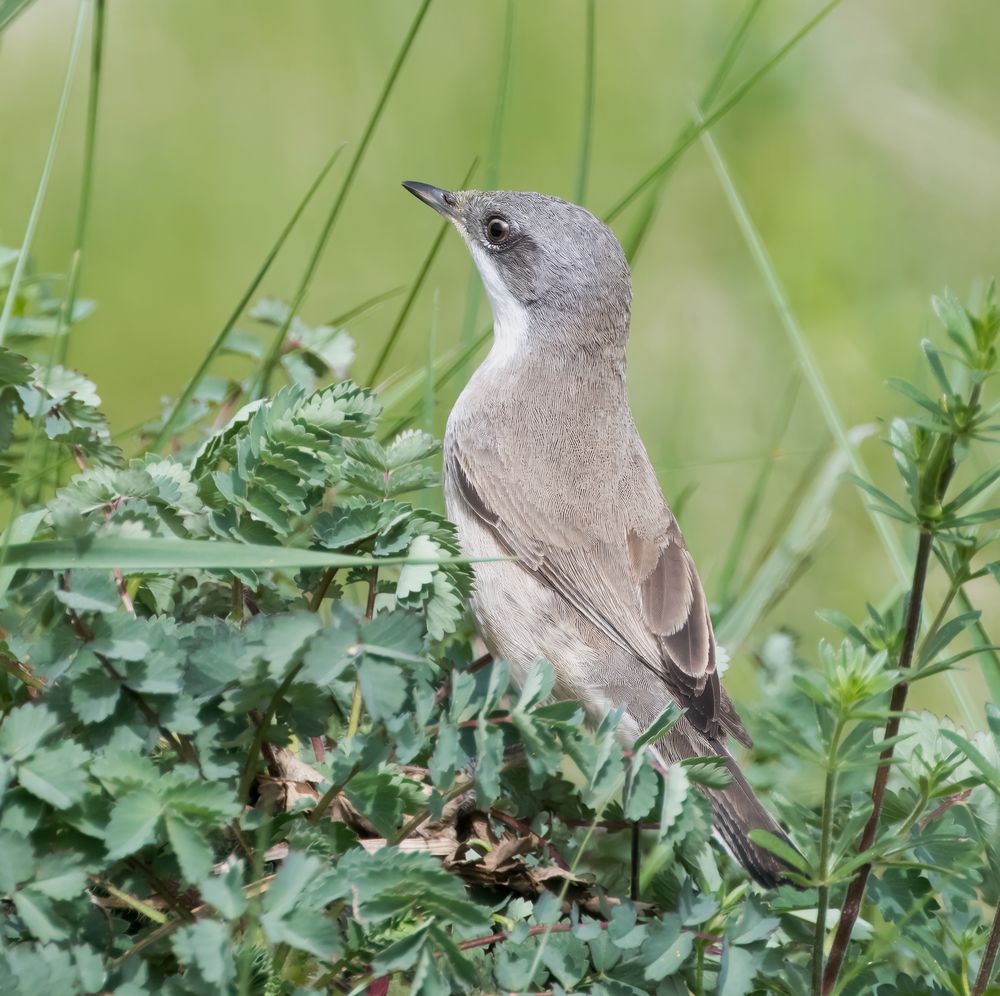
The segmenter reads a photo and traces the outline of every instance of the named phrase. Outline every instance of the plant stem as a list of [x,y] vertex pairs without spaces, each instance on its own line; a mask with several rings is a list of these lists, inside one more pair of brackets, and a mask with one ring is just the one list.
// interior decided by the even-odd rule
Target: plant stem
[[[867,862],[858,869],[848,888],[830,954],[822,980],[822,994],[832,993],[858,916],[872,865]],[[912,663],[920,621],[920,613],[934,536],[932,526],[925,524],[921,531],[914,569],[899,663],[900,670],[909,669]],[[877,832],[894,749],[891,744],[881,752],[872,790],[872,813],[862,833],[858,846],[858,853],[863,853],[873,846]],[[900,714],[905,706],[908,687],[907,682],[901,682],[893,688],[890,703],[891,715],[885,726],[885,740],[891,740],[899,734]]]
[[347,741],[351,741],[358,731],[363,705],[363,701],[361,692],[360,681],[356,680],[352,696],[352,700],[346,736]]
[[78,8],[63,85],[48,148],[25,231],[0,315],[0,346],[2,346],[13,311],[30,252],[45,198],[62,131],[78,55],[81,45],[86,17],[87,4],[82,0]]
[[255,775],[256,761],[262,750],[266,739],[266,734],[272,722],[279,703],[304,665],[300,663],[291,667],[283,680],[279,685],[269,701],[266,711],[256,729],[252,743],[248,753],[241,778],[238,796],[241,801],[246,801]]
[[341,782],[335,784],[320,798],[307,819],[313,823],[318,823],[331,803],[343,790],[347,784],[360,769],[360,764],[355,764]]
[[822,978],[827,915],[829,904],[830,853],[832,848],[833,824],[833,815],[838,777],[838,753],[844,726],[844,719],[838,715],[832,734],[827,757],[819,859],[819,880],[816,926],[812,956],[812,991],[815,996],[820,996],[822,989]]
[[319,584],[312,596],[309,607],[310,611],[317,612],[336,574],[337,568],[328,568],[324,573]]
[[592,126],[594,99],[595,61],[595,0],[587,0],[585,33],[583,105],[580,144],[575,192],[575,201],[582,205],[585,201],[589,174],[592,140]]
[[815,28],[839,5],[842,0],[831,0],[782,46],[776,53],[735,88],[717,109],[708,114],[705,119],[686,131],[666,157],[643,176],[618,202],[603,218],[609,223],[625,210],[643,191],[671,169],[674,164],[702,133],[711,128],[731,110]]
[[993,921],[991,930],[976,979],[972,989],[971,996],[984,996],[991,979],[1000,948],[1000,905],[998,905]]
[[90,74],[82,177],[73,253],[67,283],[67,289],[60,308],[57,332],[57,363],[65,364],[68,348],[68,327],[72,321],[79,285],[83,251],[89,217],[93,179],[97,124],[103,48],[106,0],[95,0],[92,34]]

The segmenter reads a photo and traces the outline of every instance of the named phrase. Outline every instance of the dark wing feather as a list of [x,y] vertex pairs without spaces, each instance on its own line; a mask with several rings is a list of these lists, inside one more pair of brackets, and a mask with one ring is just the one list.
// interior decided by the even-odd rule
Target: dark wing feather
[[568,527],[561,528],[548,509],[535,507],[520,494],[515,498],[486,479],[474,480],[458,446],[450,447],[447,469],[464,503],[525,568],[532,571],[609,638],[664,680],[698,730],[714,738],[722,728],[744,744],[749,739],[720,685],[715,663],[715,643],[705,597],[693,562],[675,520],[663,505],[663,524],[654,538],[645,538],[632,529],[603,540],[598,534],[571,535]]

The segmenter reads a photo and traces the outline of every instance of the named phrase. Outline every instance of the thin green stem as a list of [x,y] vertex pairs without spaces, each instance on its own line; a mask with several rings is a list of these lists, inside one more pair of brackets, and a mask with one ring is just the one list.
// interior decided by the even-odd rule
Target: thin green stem
[[812,996],[821,996],[826,926],[830,892],[829,882],[833,832],[833,819],[839,770],[839,749],[844,727],[844,718],[838,715],[831,737],[827,757],[822,817],[818,874],[819,880],[816,923],[812,956]]
[[86,20],[87,0],[80,0],[73,32],[63,85],[46,155],[30,213],[0,317],[0,347],[5,339],[22,278],[25,270],[46,195],[63,128],[78,57],[82,42]]
[[581,205],[585,202],[589,175],[592,143],[592,129],[595,83],[595,0],[587,0],[584,43],[583,102],[580,143],[575,190],[575,201]]
[[319,584],[311,597],[309,607],[310,611],[314,612],[318,611],[327,592],[336,574],[337,568],[328,568],[324,573]]
[[224,347],[227,338],[265,277],[278,254],[306,208],[341,154],[344,146],[340,146],[332,153],[315,178],[306,193],[285,225],[249,285],[211,345],[192,377],[187,383],[178,399],[166,416],[162,425],[150,446],[151,451],[159,451],[170,437],[181,417],[207,373],[211,365]]
[[[699,105],[706,108],[712,107],[743,47],[754,19],[761,8],[763,0],[749,0],[739,20],[720,61],[700,97]],[[676,161],[664,170],[650,189],[641,215],[630,233],[622,241],[629,264],[634,264],[652,226],[660,191]],[[675,147],[684,140],[696,126],[689,120],[680,130],[675,140]]]
[[[787,298],[767,249],[748,212],[711,135],[705,131],[703,141],[724,193],[783,325],[800,367],[826,423],[828,430],[856,476],[868,482],[872,478],[856,446],[852,444],[846,425],[837,407],[830,390]],[[861,501],[896,571],[900,585],[908,585],[910,574],[900,542],[884,517],[874,510],[866,500]],[[947,677],[954,699],[963,711],[971,728],[976,722],[968,694],[952,672],[947,672]],[[863,499],[862,492],[858,489],[859,498]]]
[[269,393],[271,378],[279,361],[287,332],[307,294],[322,254],[328,242],[390,95],[432,0],[424,0],[410,26],[392,65],[337,196],[331,208],[284,322],[275,337],[263,364],[259,379],[251,394],[251,401]]
[[[449,221],[445,220],[441,223],[429,250],[423,261],[415,279],[406,296],[395,321],[370,373],[367,382],[374,385],[382,371],[389,356],[408,318],[414,302],[422,288],[450,225]],[[474,173],[478,163],[478,156],[472,163],[463,181],[463,187],[468,183]]]
[[274,718],[279,704],[305,663],[300,663],[291,667],[269,701],[266,710],[257,726],[243,769],[238,794],[240,800],[247,800],[256,772],[256,764],[266,740],[266,735]]
[[355,764],[341,782],[333,784],[329,790],[320,798],[307,819],[313,823],[318,823],[332,802],[344,789],[349,782],[360,770],[360,764]]
[[[498,184],[503,134],[510,87],[513,44],[514,8],[512,0],[506,0],[505,11],[504,34],[491,131],[484,182],[485,189],[494,189]],[[470,263],[463,320],[460,341],[463,347],[469,347],[473,340],[482,292],[481,279],[474,263]],[[467,373],[467,361],[463,366],[463,380]]]
[[72,320],[78,293],[92,195],[101,74],[105,25],[106,0],[95,0],[91,45],[90,77],[80,195],[73,251],[66,292],[60,307],[57,331],[58,348],[57,363],[64,364],[67,357],[69,338],[66,333]]
[[747,501],[744,506],[732,541],[729,546],[725,562],[716,588],[718,599],[724,610],[732,600],[731,592],[747,541],[751,534],[754,521],[761,506],[769,479],[775,465],[778,448],[790,422],[797,398],[800,380],[797,370],[790,382],[782,405],[775,420],[771,433],[768,451],[761,465]]
[[843,1],[831,0],[769,59],[741,83],[719,107],[695,126],[687,130],[668,155],[642,177],[605,215],[605,220],[609,222],[618,216],[646,189],[668,171],[690,146],[707,130],[716,124],[745,97],[748,93],[776,67]]

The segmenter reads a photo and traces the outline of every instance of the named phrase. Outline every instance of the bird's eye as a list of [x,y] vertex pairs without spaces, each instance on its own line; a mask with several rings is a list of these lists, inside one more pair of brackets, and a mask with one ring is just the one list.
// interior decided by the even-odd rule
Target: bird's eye
[[510,226],[506,219],[499,216],[493,216],[488,219],[485,224],[485,230],[487,237],[491,243],[496,244],[501,243],[507,239],[510,233]]

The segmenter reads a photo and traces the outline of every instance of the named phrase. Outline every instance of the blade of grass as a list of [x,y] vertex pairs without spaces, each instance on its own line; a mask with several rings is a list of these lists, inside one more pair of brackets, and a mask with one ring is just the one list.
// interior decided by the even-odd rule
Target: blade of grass
[[62,133],[76,66],[86,22],[86,0],[80,0],[72,36],[64,81],[46,155],[17,259],[0,316],[0,346],[3,345],[20,284],[25,270],[50,180],[52,170]]
[[50,540],[9,543],[5,569],[61,570],[87,568],[140,572],[148,570],[199,569],[295,569],[307,567],[362,567],[481,562],[477,559],[455,557],[414,559],[403,556],[380,558],[345,555],[321,551],[219,540],[149,539],[109,536],[95,538],[85,545],[72,540]]
[[[823,376],[801,329],[778,278],[769,254],[735,186],[711,134],[705,131],[702,139],[728,203],[779,316],[804,376],[822,413],[828,429],[847,461],[851,471],[860,479],[870,482],[871,476],[850,437]],[[896,572],[898,583],[903,587],[909,587],[911,573],[897,537],[884,518],[873,510],[867,501],[863,501],[864,507]],[[955,701],[961,708],[971,728],[976,728],[977,721],[966,691],[952,671],[946,674]]]
[[609,223],[626,209],[640,194],[659,179],[661,175],[670,170],[683,154],[705,130],[712,127],[740,102],[750,91],[774,69],[843,1],[831,0],[797,32],[769,59],[740,84],[734,90],[722,103],[693,128],[686,130],[681,140],[676,143],[668,155],[642,177],[604,216],[604,220]]
[[[506,0],[504,35],[498,80],[484,182],[484,189],[494,189],[498,184],[502,146],[503,130],[510,89],[514,16],[513,0]],[[482,285],[476,266],[470,262],[465,305],[460,341],[466,347],[472,340],[482,294]]]
[[[371,371],[367,382],[371,385],[375,383],[406,322],[414,302],[418,295],[429,272],[451,223],[445,219],[440,225],[431,246],[403,303],[395,321]],[[472,163],[461,185],[466,186],[473,175],[478,163],[478,156]]]
[[[722,56],[700,98],[700,105],[709,108],[714,104],[744,45],[753,21],[763,4],[763,0],[749,0],[732,33]],[[622,241],[626,257],[630,263],[634,263],[652,225],[662,189],[678,160],[674,160],[659,176],[648,192],[640,214],[629,233]],[[685,141],[687,134],[695,128],[695,124],[688,120],[675,139],[675,148]]]
[[398,295],[407,289],[403,284],[387,291],[382,292],[369,298],[357,305],[329,320],[326,324],[335,328],[342,327],[353,321],[365,316],[380,304]]
[[270,381],[279,360],[286,335],[307,294],[322,254],[329,240],[386,104],[432,0],[423,0],[410,26],[399,50],[390,68],[379,97],[371,114],[337,196],[334,201],[282,326],[276,334],[263,364],[260,376],[251,392],[251,400],[255,400],[269,393]]
[[319,172],[287,222],[255,275],[206,353],[194,374],[165,418],[162,426],[148,449],[158,452],[169,438],[181,415],[195,394],[213,362],[222,350],[230,333],[259,287],[285,242],[309,203],[336,162],[343,149],[342,145],[333,152]]
[[574,199],[579,205],[585,203],[590,168],[595,81],[595,0],[587,0],[584,43],[583,102],[580,143]]
[[58,350],[56,363],[65,364],[68,349],[69,337],[66,332],[73,315],[78,293],[83,253],[89,219],[93,179],[105,22],[106,0],[95,0],[91,42],[90,80],[87,111],[81,185],[73,251],[67,284],[67,289],[60,308],[57,331]]
[[423,430],[429,434],[434,434],[434,423],[436,403],[436,396],[434,370],[437,337],[438,329],[440,295],[436,287],[433,293],[429,339],[424,381],[423,412]]
[[[468,360],[492,335],[492,324],[483,330],[473,341],[459,351],[453,360],[449,364],[445,359],[441,363],[442,369],[435,378],[434,387],[436,392],[440,392],[441,388],[455,377],[465,366]],[[412,424],[417,416],[416,411],[399,419],[387,432],[384,438],[390,438]],[[415,393],[420,381],[415,380],[409,391]]]
[[0,3],[0,32],[6,29],[34,0],[3,0]]
[[731,590],[756,518],[762,504],[765,491],[775,464],[776,453],[787,430],[798,394],[800,377],[796,371],[790,382],[772,428],[767,456],[762,462],[755,481],[743,509],[732,540],[729,545],[726,558],[717,586],[717,597],[724,610],[731,600]]

